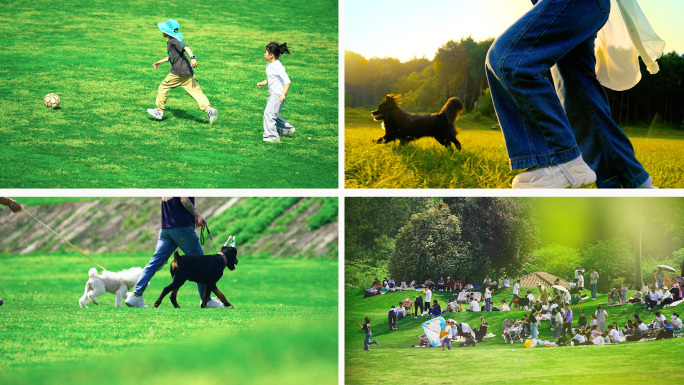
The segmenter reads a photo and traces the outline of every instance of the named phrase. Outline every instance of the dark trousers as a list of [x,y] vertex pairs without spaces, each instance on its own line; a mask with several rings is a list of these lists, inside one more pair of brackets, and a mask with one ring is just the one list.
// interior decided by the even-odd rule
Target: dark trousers
[[[420,304],[416,302],[414,304],[414,315],[417,316],[417,315],[422,314],[423,310],[423,305],[421,302]],[[418,309],[420,309],[420,313],[418,313]]]
[[390,312],[388,316],[389,325],[389,329],[390,331],[396,328],[397,316],[395,312]]
[[656,340],[673,338],[673,331],[669,330],[661,330],[657,335]]
[[572,323],[570,322],[563,322],[563,326],[562,324],[563,330],[563,335],[564,339],[566,337],[568,333],[572,336]]

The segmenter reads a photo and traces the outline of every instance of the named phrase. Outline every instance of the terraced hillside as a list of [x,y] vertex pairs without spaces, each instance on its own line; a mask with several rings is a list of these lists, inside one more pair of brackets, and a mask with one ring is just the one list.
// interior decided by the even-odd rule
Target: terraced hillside
[[[231,235],[236,235],[241,255],[260,257],[338,258],[338,198],[303,198],[283,197],[278,198],[196,198],[196,207],[207,219],[217,249]],[[160,225],[160,198],[85,198],[77,200],[61,198],[16,198],[27,211],[85,252],[98,254],[121,253],[153,253]],[[71,247],[25,213],[12,214],[8,209],[1,209],[0,214],[0,227],[3,233],[0,243],[0,254],[15,254],[75,252]],[[204,246],[205,252],[212,252],[213,248],[207,236]]]

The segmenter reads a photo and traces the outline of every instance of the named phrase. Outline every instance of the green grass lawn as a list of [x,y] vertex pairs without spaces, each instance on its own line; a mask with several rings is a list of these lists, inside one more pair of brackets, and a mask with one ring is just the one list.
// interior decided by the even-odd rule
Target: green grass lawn
[[[118,2],[70,0],[49,6],[26,0],[4,5],[0,20],[0,29],[5,49],[12,53],[0,58],[0,122],[0,161],[4,165],[0,178],[0,188],[336,188],[338,183],[338,1],[275,1],[257,0],[185,2]],[[155,24],[171,18],[178,20],[185,41],[199,60],[196,76],[203,91],[219,114],[216,124],[209,126],[206,114],[199,110],[196,102],[180,88],[170,91],[163,121],[155,121],[145,110],[154,107],[157,88],[170,69],[168,62],[153,70],[152,64],[166,56],[166,40]],[[281,115],[298,129],[280,143],[263,143],[263,113],[269,91],[256,88],[256,83],[265,79],[264,48],[270,41],[287,42],[293,54],[280,58],[293,82]],[[60,110],[45,109],[42,98],[51,91],[62,97]]]
[[[518,173],[510,170],[503,136],[495,121],[486,118],[476,119],[474,114],[464,114],[457,120],[458,138],[462,145],[462,152],[447,150],[432,138],[424,138],[402,146],[397,142],[381,145],[375,145],[372,141],[385,135],[380,123],[372,120],[369,109],[349,109],[345,109],[345,187],[350,188],[510,188],[513,177]],[[632,126],[623,128],[631,138],[637,156],[654,180],[654,185],[663,188],[684,188],[684,182],[680,176],[684,173],[684,162],[681,156],[684,152],[684,132],[668,126]]]
[[[187,282],[178,293],[179,309],[173,308],[167,296],[159,309],[115,308],[114,295],[107,293],[99,298],[101,304],[82,309],[77,305],[88,277],[89,262],[79,255],[54,255],[34,256],[0,256],[4,274],[0,282],[0,296],[6,301],[0,309],[0,384],[51,384],[56,383],[91,384],[95,382],[107,384],[139,383],[162,384],[177,383],[214,384],[228,381],[232,383],[301,383],[302,373],[314,383],[335,384],[338,378],[337,260],[258,259],[242,256],[236,271],[226,271],[218,285],[236,309],[200,309],[196,284]],[[113,271],[143,265],[149,260],[149,255],[124,256],[96,255],[92,258]],[[167,265],[154,276],[143,297],[150,306],[170,280]]]
[[[452,345],[452,351],[442,351],[441,347],[433,348],[409,348],[418,342],[418,337],[423,333],[422,324],[427,318],[408,317],[397,322],[398,331],[388,332],[387,313],[391,305],[396,305],[407,296],[414,300],[418,293],[413,291],[391,293],[363,299],[362,290],[346,289],[345,294],[345,382],[349,384],[381,384],[391,377],[394,383],[418,384],[485,383],[542,383],[546,384],[593,383],[639,384],[648,382],[677,383],[684,379],[684,372],[675,363],[684,345],[684,338],[657,341],[624,343],[616,345],[545,348],[524,348],[522,343],[505,344],[501,336],[504,318],[522,318],[523,311],[466,313],[448,313],[442,315],[447,319],[452,318],[459,322],[466,322],[474,328],[480,324],[480,317],[485,317],[496,337],[484,341],[471,348],[462,348]],[[616,321],[621,328],[636,312],[645,321],[651,322],[657,309],[649,311],[637,304],[606,308],[607,324]],[[380,346],[371,345],[371,352],[363,351],[364,334],[355,323],[362,323],[365,316],[370,316],[374,340],[378,339]],[[585,301],[582,306],[588,318],[595,310],[599,302],[605,302],[606,295],[599,295],[597,301]],[[502,299],[512,299],[512,289],[494,292],[493,303],[497,306]],[[543,321],[539,329],[541,339],[553,341],[548,321]],[[434,292],[433,297],[443,305],[451,298],[443,292]],[[579,306],[573,306],[576,324],[579,314]],[[661,312],[669,317],[674,308],[666,308]],[[538,294],[536,287],[532,292]]]

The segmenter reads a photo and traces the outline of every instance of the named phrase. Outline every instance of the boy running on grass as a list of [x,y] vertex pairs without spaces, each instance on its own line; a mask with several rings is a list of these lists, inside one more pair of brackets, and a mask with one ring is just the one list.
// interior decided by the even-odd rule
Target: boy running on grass
[[[180,86],[191,96],[197,101],[201,110],[207,113],[210,124],[213,124],[217,117],[217,110],[211,107],[210,103],[207,98],[203,93],[194,75],[193,68],[197,67],[198,64],[195,56],[186,44],[183,43],[183,37],[179,30],[179,24],[175,19],[170,19],[165,22],[158,23],[159,29],[163,32],[163,36],[168,39],[167,46],[167,50],[168,56],[154,63],[152,67],[157,68],[162,64],[170,61],[172,66],[170,72],[160,85],[158,89],[158,94],[156,100],[156,108],[148,109],[148,113],[157,119],[161,121],[167,98],[170,90]],[[187,52],[191,59],[190,62],[183,52]]]

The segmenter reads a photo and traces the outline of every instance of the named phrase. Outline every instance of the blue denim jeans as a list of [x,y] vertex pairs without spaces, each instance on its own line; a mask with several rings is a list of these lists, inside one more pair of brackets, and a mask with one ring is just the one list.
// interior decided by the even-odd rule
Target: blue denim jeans
[[[151,259],[144,268],[133,291],[142,296],[149,282],[156,272],[162,268],[174,251],[178,248],[182,250],[184,254],[198,254],[203,255],[203,251],[193,225],[188,227],[161,229],[159,233],[159,237],[155,252]],[[206,284],[196,284],[201,298],[204,292]]]
[[370,338],[372,337],[372,333],[368,332],[366,335],[364,342],[364,350],[368,351],[369,349],[370,351],[369,345],[372,344],[378,344],[378,341],[376,340],[371,341]]
[[595,299],[597,294],[597,283],[591,283],[590,285],[591,287],[592,299]]
[[[597,173],[597,187],[635,187],[645,182],[649,176],[635,157],[631,142],[611,118],[610,109],[605,91],[596,78],[595,71],[594,41],[597,31],[606,23],[610,9],[610,0],[541,0],[526,14],[516,22],[493,43],[487,55],[486,71],[495,108],[503,132],[512,170],[523,169],[537,166],[544,167],[567,162],[582,154],[584,161]],[[553,84],[541,74],[549,70],[554,78]]]

